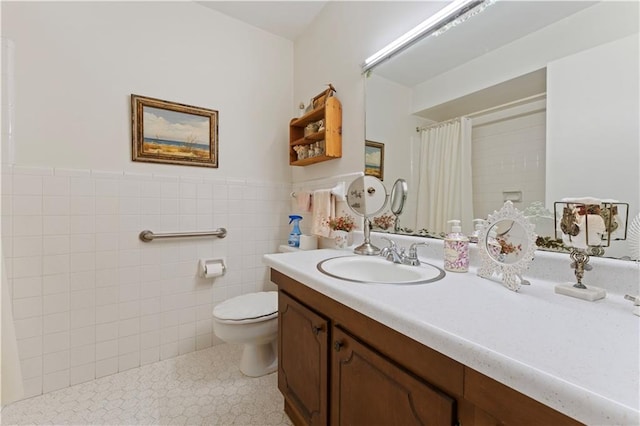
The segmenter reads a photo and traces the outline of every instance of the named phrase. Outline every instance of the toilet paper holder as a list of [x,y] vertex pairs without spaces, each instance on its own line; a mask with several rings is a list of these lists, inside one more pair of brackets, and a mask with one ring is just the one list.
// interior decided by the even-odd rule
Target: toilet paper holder
[[218,258],[214,259],[199,259],[198,268],[198,275],[203,278],[213,278],[225,275],[226,271],[226,266],[224,258]]

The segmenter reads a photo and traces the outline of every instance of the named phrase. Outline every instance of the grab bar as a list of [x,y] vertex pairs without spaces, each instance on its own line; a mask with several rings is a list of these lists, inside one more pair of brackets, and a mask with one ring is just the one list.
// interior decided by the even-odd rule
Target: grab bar
[[170,238],[199,237],[212,236],[216,236],[219,238],[225,238],[228,231],[224,228],[218,228],[218,229],[211,231],[194,232],[172,233],[167,233],[155,234],[149,230],[143,230],[139,235],[140,240],[144,242],[150,242],[155,239]]

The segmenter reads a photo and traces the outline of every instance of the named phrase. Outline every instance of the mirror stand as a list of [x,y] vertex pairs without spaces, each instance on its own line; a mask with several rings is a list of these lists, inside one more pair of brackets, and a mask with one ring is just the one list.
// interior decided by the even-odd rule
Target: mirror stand
[[370,239],[371,222],[368,216],[365,216],[364,219],[363,234],[364,232],[364,243],[354,249],[354,253],[362,255],[377,255],[381,252],[379,248],[371,244]]
[[584,250],[580,249],[573,247],[570,256],[572,262],[570,266],[574,269],[574,273],[577,283],[570,283],[559,284],[555,286],[555,293],[590,301],[595,301],[605,298],[607,294],[605,290],[601,288],[592,286],[587,287],[582,282],[585,271],[591,270],[592,266],[588,265],[589,259],[589,254]]

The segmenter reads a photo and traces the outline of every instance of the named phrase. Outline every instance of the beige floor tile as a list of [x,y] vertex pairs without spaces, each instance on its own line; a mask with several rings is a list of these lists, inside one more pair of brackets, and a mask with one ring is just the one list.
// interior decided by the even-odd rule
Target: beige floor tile
[[283,399],[277,388],[277,373],[257,378],[246,377],[238,370],[241,346],[222,344],[206,349],[105,377],[14,403],[4,408],[0,415],[0,425],[30,424],[35,425],[53,424],[62,425],[251,425],[292,425],[283,410]]

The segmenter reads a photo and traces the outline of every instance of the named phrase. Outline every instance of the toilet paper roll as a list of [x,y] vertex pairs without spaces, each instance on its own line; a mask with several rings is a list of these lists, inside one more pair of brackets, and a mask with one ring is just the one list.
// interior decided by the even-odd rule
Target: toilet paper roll
[[199,275],[204,278],[213,278],[224,275],[226,271],[225,261],[223,257],[220,259],[199,259]]
[[299,248],[302,250],[312,250],[317,249],[318,245],[318,241],[316,236],[306,235],[301,235],[300,238],[300,243]]
[[215,262],[217,263],[205,263],[204,268],[204,272],[203,276],[206,278],[211,278],[218,277],[224,275],[224,268],[222,263],[221,263]]

